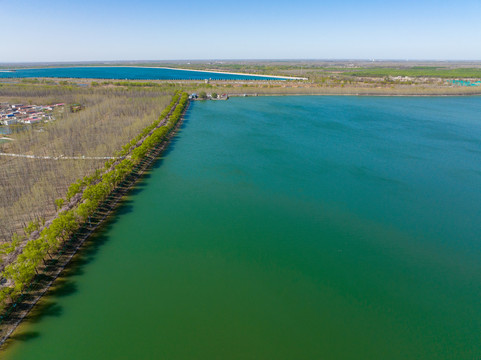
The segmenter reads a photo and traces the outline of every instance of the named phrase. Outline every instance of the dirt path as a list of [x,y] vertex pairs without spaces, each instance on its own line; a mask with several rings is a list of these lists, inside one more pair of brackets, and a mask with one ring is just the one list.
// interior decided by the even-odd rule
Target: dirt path
[[18,154],[4,153],[0,153],[0,156],[14,157],[27,158],[35,159],[54,160],[96,160],[123,159],[126,157],[109,157],[107,156],[103,157],[97,157],[75,156],[61,156],[63,155],[57,156],[40,156],[32,155]]

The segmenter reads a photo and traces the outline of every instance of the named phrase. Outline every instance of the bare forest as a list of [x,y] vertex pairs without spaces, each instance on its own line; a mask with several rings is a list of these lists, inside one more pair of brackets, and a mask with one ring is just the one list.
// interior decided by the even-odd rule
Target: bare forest
[[[12,135],[13,141],[0,144],[0,152],[5,153],[41,156],[50,158],[32,158],[0,156],[0,242],[10,241],[14,233],[22,234],[25,226],[32,221],[42,221],[54,215],[56,211],[55,199],[64,197],[70,184],[104,166],[105,160],[91,158],[116,156],[123,146],[136,136],[147,126],[157,119],[162,110],[169,104],[172,92],[161,88],[87,87],[56,85],[0,85],[0,102],[32,104],[66,103],[64,111],[57,116],[55,121],[27,128]],[[70,104],[80,104],[83,109],[77,112],[70,112]],[[65,159],[69,157],[86,157],[78,159]]]

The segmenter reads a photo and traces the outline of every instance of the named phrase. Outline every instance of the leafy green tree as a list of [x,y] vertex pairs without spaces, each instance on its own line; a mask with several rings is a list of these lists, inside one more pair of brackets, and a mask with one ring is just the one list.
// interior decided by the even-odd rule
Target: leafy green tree
[[64,199],[60,198],[58,199],[57,200],[56,198],[55,203],[57,210],[59,210],[63,207],[64,203]]
[[0,290],[0,303],[5,303],[5,302],[9,297],[11,300],[11,295],[14,289],[10,287],[5,287]]
[[75,183],[71,184],[67,191],[67,195],[66,196],[68,202],[74,195],[75,195],[80,192],[82,186],[81,185],[81,180],[79,180]]

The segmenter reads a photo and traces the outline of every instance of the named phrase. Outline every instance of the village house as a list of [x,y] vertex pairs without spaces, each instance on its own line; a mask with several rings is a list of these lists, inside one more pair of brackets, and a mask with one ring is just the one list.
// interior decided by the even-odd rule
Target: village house
[[44,105],[32,105],[16,104],[0,103],[0,124],[7,126],[14,125],[19,123],[28,124],[32,124],[54,120],[54,118],[51,113],[55,108],[64,106],[66,104],[61,103],[43,106]]

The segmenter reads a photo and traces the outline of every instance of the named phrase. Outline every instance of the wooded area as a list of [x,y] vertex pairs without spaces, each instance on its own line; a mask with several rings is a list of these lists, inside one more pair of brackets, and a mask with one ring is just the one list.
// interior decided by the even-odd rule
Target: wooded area
[[[26,128],[12,136],[14,140],[0,145],[0,152],[46,156],[75,156],[96,157],[113,156],[122,150],[122,146],[136,136],[148,125],[155,121],[168,103],[173,92],[158,88],[126,88],[118,87],[86,88],[68,85],[23,85],[0,85],[0,102],[44,104],[60,102],[67,104],[82,104],[82,110],[72,114],[67,105],[64,112],[56,121]],[[70,184],[104,166],[105,160],[82,159],[74,160],[34,159],[7,157],[1,156],[0,161],[0,241],[5,242],[10,240],[15,232],[22,234],[25,226],[32,221],[47,219],[56,212],[55,200],[64,196]]]

